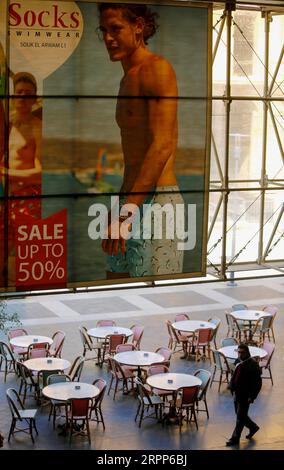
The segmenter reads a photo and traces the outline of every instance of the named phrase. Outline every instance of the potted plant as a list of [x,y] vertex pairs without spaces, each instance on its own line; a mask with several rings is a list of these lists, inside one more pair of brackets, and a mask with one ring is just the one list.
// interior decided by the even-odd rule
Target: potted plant
[[7,332],[8,330],[14,327],[22,325],[16,312],[10,313],[12,312],[7,312],[7,304],[5,300],[0,299],[0,332],[8,333]]

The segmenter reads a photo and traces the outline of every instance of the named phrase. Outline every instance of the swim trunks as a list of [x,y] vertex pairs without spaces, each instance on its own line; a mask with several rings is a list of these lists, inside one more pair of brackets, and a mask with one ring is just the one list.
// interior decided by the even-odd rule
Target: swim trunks
[[[140,219],[139,233],[136,239],[134,236],[126,241],[126,251],[124,255],[119,251],[118,255],[107,256],[107,271],[115,273],[129,273],[130,277],[140,277],[156,275],[165,275],[169,274],[182,273],[184,252],[176,248],[179,241],[175,229],[172,239],[166,234],[166,227],[175,227],[175,221],[176,205],[180,204],[184,205],[184,201],[179,191],[178,186],[162,186],[156,188],[155,193],[145,199],[143,203],[143,215]],[[151,211],[150,217],[152,222],[149,227],[142,226],[146,218],[147,209]],[[154,217],[163,222],[154,231]],[[172,205],[172,210],[166,215],[165,213],[165,205]],[[120,207],[125,203],[126,196],[120,197]],[[155,217],[153,213],[153,204],[159,205],[161,207],[155,206]],[[156,237],[158,232],[159,238]],[[161,217],[159,219],[159,212]]]

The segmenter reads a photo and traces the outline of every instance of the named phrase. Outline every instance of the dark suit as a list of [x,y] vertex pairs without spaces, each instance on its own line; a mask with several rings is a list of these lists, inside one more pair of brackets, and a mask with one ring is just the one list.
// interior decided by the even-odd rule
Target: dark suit
[[250,357],[241,362],[237,359],[236,364],[236,368],[232,377],[229,387],[234,397],[234,402],[236,414],[237,415],[236,426],[232,435],[232,439],[239,440],[244,426],[252,430],[257,426],[248,416],[249,405],[255,400],[262,386],[261,370],[257,362],[252,358]]

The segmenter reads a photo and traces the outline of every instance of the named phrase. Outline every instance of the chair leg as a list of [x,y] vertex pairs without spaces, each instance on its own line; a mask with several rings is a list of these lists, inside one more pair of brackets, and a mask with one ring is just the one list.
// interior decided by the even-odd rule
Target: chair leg
[[140,401],[137,408],[137,411],[135,417],[135,421],[136,423],[137,417],[138,417],[141,406],[141,405]]
[[206,398],[204,398],[205,410],[206,410],[207,418],[208,419],[209,419],[209,415],[207,403]]
[[16,422],[15,418],[12,418],[12,421],[11,426],[9,431],[8,442],[10,441],[11,436],[13,433],[15,426]]
[[29,421],[29,431],[31,438],[31,439],[34,444],[34,439],[32,431],[33,427],[32,420],[31,418]]
[[37,435],[38,435],[38,431],[36,425],[35,418],[34,420],[33,418],[32,423]]
[[115,398],[117,391],[119,381],[116,377],[116,381],[114,391],[113,400],[115,400]]
[[114,378],[112,374],[110,383],[109,386],[107,395],[108,394],[109,395],[111,388]]
[[99,411],[98,409],[100,416],[104,431],[105,429],[105,425],[103,417],[102,411],[99,407]]
[[221,369],[220,374],[219,381],[218,392],[219,392],[221,387],[222,381],[223,372]]
[[142,407],[140,416],[139,425],[139,429],[141,427],[142,419],[143,421],[144,411],[144,404],[142,404]]
[[270,378],[273,386],[273,381],[271,369],[270,364],[268,367]]
[[216,366],[214,366],[214,369],[211,381],[210,385],[210,389],[212,386],[212,384],[214,380],[216,371]]
[[89,444],[91,444],[91,436],[90,434],[89,421],[87,417],[86,422],[86,427],[87,431],[88,439]]

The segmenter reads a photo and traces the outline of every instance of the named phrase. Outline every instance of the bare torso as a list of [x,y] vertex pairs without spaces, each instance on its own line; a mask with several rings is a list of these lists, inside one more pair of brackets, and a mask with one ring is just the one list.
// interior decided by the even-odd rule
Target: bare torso
[[[145,156],[152,141],[152,135],[150,127],[148,107],[150,99],[158,100],[155,98],[147,98],[143,86],[143,68],[146,64],[149,68],[149,61],[159,60],[158,56],[151,54],[150,58],[141,64],[133,67],[125,74],[121,81],[116,111],[116,120],[121,132],[121,137],[124,160],[124,178],[121,190],[127,192],[131,190],[139,172]],[[165,165],[158,179],[156,186],[168,186],[176,184],[176,178],[174,172],[174,166],[175,152],[177,137],[177,122],[175,122],[175,141],[174,150]]]
[[[9,170],[31,170],[35,168],[35,163],[37,156],[41,132],[41,120],[33,116],[26,122],[22,122],[15,119],[10,123],[9,146]],[[22,187],[27,184],[31,184],[27,181],[21,180],[21,176],[14,177],[12,172],[10,179],[10,190],[14,191]],[[38,179],[38,184],[40,184],[41,178],[39,174]],[[36,183],[33,177],[32,184]]]

